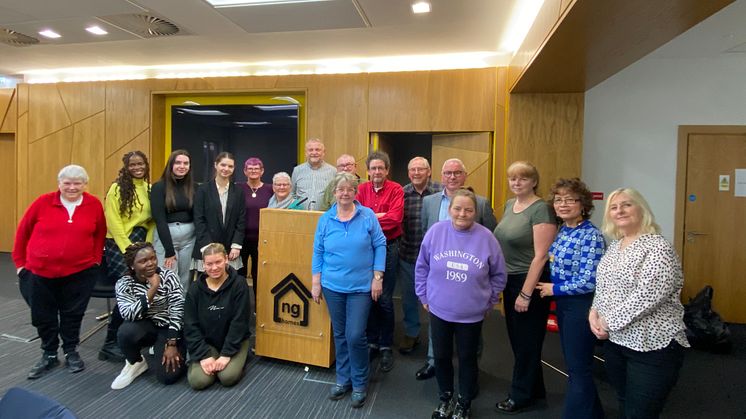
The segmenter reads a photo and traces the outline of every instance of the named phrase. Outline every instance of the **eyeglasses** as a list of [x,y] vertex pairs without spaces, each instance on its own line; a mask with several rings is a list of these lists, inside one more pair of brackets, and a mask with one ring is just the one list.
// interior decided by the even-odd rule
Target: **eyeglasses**
[[428,170],[427,168],[413,167],[408,169],[409,172],[418,173],[426,172]]
[[563,204],[572,205],[581,201],[577,198],[555,198],[553,202],[555,205],[559,205]]
[[356,164],[353,162],[349,163],[345,163],[337,164],[337,168],[343,168],[352,167]]
[[343,193],[348,193],[352,194],[356,193],[356,190],[353,188],[347,188],[341,187],[334,189],[338,192]]
[[247,171],[254,172],[261,171],[262,169],[262,167],[248,167],[244,169]]
[[288,183],[274,183],[273,185],[277,187],[290,187],[290,184]]
[[445,177],[459,177],[463,175],[464,173],[464,171],[443,171],[442,174]]

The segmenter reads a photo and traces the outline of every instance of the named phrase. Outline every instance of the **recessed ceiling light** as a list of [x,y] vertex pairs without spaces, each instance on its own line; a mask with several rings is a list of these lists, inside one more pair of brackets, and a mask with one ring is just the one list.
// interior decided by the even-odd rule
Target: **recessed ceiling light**
[[431,11],[431,6],[429,2],[427,1],[418,1],[420,2],[416,2],[411,5],[413,13],[417,14],[428,13]]
[[59,38],[62,36],[50,29],[48,29],[37,32],[41,35],[45,37],[54,39]]
[[86,30],[90,33],[97,35],[104,35],[108,34],[108,32],[100,27],[101,26],[94,25],[93,26],[87,27]]
[[266,5],[290,4],[297,3],[308,3],[313,2],[332,1],[330,0],[207,0],[207,2],[217,8],[230,7],[255,6]]

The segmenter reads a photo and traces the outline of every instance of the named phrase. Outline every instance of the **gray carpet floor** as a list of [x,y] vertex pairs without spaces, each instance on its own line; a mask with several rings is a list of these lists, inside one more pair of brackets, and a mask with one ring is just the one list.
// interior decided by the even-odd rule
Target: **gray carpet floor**
[[[14,385],[30,389],[55,399],[70,409],[80,418],[301,418],[427,418],[437,404],[437,385],[434,379],[422,382],[414,380],[414,373],[424,364],[426,347],[423,343],[409,357],[395,353],[395,368],[389,373],[381,373],[375,360],[371,366],[372,372],[368,401],[362,409],[351,409],[348,398],[336,402],[327,400],[328,386],[334,382],[334,370],[257,357],[249,358],[245,376],[237,386],[226,389],[217,385],[201,392],[192,391],[184,379],[171,386],[161,386],[150,373],[146,373],[124,390],[114,392],[109,386],[123,365],[98,360],[96,354],[104,340],[105,330],[94,331],[102,325],[94,318],[106,310],[105,300],[92,299],[83,322],[82,334],[91,336],[80,345],[80,353],[86,363],[86,371],[73,375],[60,366],[36,381],[27,380],[25,375],[40,355],[39,342],[31,325],[28,309],[18,293],[15,272],[8,254],[0,254],[0,395]],[[734,326],[734,350],[728,355],[716,355],[694,350],[688,351],[681,377],[666,406],[663,418],[746,418],[746,398],[742,397],[746,365],[746,326]],[[484,321],[484,350],[480,365],[480,393],[472,406],[472,418],[500,417],[494,410],[495,402],[505,397],[510,385],[512,358],[502,316],[496,311]],[[518,416],[522,418],[560,418],[565,384],[564,366],[557,333],[547,333],[544,349],[544,373],[547,390],[547,403]],[[613,390],[606,380],[602,362],[597,360],[595,373],[601,399],[608,417],[616,417],[616,402]],[[397,338],[401,336],[401,325],[397,323]],[[421,337],[426,343],[426,326]]]

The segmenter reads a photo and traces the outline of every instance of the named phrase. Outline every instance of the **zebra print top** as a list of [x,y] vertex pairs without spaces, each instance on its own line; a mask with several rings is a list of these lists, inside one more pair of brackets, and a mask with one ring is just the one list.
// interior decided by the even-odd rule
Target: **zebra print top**
[[150,287],[148,283],[141,283],[137,281],[130,275],[125,275],[116,282],[116,298],[121,315],[127,321],[133,321],[149,319],[158,327],[169,328],[169,338],[178,338],[182,329],[183,319],[184,292],[178,276],[170,270],[158,268],[161,283],[153,299],[152,303],[148,305],[147,292]]

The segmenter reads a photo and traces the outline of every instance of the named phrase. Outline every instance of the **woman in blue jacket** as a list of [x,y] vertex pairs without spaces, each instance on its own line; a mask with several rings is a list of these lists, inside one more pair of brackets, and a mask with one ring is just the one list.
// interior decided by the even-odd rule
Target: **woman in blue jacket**
[[368,349],[366,330],[371,301],[376,301],[381,294],[386,252],[386,240],[379,223],[372,210],[355,201],[357,190],[357,178],[347,173],[339,173],[333,180],[336,203],[320,217],[316,229],[312,262],[312,295],[315,302],[319,303],[323,291],[332,322],[336,357],[336,384],[332,386],[329,399],[340,400],[351,390],[352,408],[363,407],[367,396],[368,366]]

